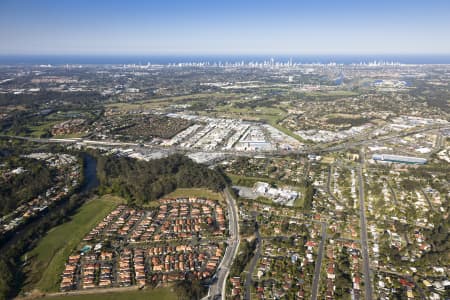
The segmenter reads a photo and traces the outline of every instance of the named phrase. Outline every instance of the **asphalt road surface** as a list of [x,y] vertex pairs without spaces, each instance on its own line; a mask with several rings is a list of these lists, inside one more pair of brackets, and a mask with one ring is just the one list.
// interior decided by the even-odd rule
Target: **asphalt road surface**
[[317,299],[318,291],[320,276],[321,266],[323,257],[324,249],[324,245],[327,237],[327,233],[326,231],[327,227],[326,223],[322,222],[321,225],[321,241],[319,245],[317,260],[315,265],[315,269],[313,278],[312,291],[311,298],[312,300],[316,300]]
[[235,200],[231,195],[227,189],[225,189],[224,194],[228,207],[229,225],[229,229],[230,237],[228,241],[228,246],[226,250],[223,258],[218,268],[216,275],[217,279],[210,287],[208,295],[208,299],[225,299],[225,292],[226,280],[229,274],[230,269],[237,253],[240,241],[239,238],[238,210]]
[[[273,155],[273,156],[284,155],[295,153],[299,154],[332,152],[347,149],[351,147],[364,145],[379,141],[388,140],[394,138],[402,137],[432,130],[441,129],[449,129],[450,127],[446,126],[441,126],[431,125],[424,128],[422,127],[415,130],[410,130],[405,132],[390,134],[383,136],[371,137],[370,139],[364,138],[352,141],[345,141],[342,143],[322,144],[306,147],[304,149],[292,151],[286,151],[280,150],[276,151],[260,152],[268,156]],[[210,153],[219,153],[234,155],[238,153],[241,155],[253,156],[255,154],[251,152],[241,152],[233,150],[227,150],[221,149],[213,150],[189,149],[175,146],[169,147],[165,147],[157,145],[152,145],[122,142],[102,141],[91,140],[84,138],[56,139],[50,138],[37,138],[16,136],[0,135],[0,137],[13,138],[25,140],[42,143],[62,143],[88,145],[98,145],[119,147],[121,146],[132,147],[146,147],[146,148],[187,152],[192,151]]]
[[370,300],[372,299],[372,283],[370,273],[370,265],[368,252],[367,237],[367,227],[365,215],[364,196],[364,185],[361,166],[358,167],[359,189],[360,215],[360,221],[361,231],[360,229],[363,264],[364,282],[365,292],[365,299]]
[[[253,280],[252,276],[262,251],[262,242],[259,230],[259,228],[257,228],[255,232],[255,233],[257,244],[254,254],[250,263],[249,268],[245,282],[244,286],[245,290],[245,294],[244,299],[246,300],[250,300],[251,298],[251,286],[253,282]],[[257,213],[256,212],[255,215],[255,219],[257,215]]]

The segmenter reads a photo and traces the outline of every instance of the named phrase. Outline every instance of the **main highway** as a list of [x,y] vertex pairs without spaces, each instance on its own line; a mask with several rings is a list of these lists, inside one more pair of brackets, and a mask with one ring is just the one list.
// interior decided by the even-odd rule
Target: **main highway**
[[359,189],[360,215],[360,231],[362,252],[363,262],[364,284],[365,290],[365,300],[372,300],[372,283],[370,273],[370,264],[368,251],[367,236],[367,225],[365,216],[364,193],[364,183],[362,173],[362,167],[360,166],[358,167]]
[[[223,258],[218,268],[216,276],[216,280],[210,287],[207,298],[210,299],[225,299],[225,292],[226,280],[229,274],[230,269],[237,253],[240,242],[239,236],[238,211],[235,200],[226,188],[223,193],[228,206],[229,228],[229,235],[228,244]],[[281,151],[261,152],[262,155],[271,156],[276,156],[290,154],[323,153],[344,150],[356,146],[363,146],[378,141],[382,141],[428,131],[435,130],[449,129],[450,127],[448,126],[428,126],[405,132],[390,134],[382,136],[360,139],[334,144],[330,144],[311,146],[307,146],[303,149],[290,151]],[[63,139],[34,138],[28,137],[0,135],[0,137],[7,138],[13,138],[42,143],[61,143],[87,145],[94,145],[116,147],[131,147],[129,148],[142,147],[157,150],[190,152],[198,152],[221,153],[231,155],[243,155],[254,156],[253,152],[246,153],[244,152],[216,150],[188,149],[175,146],[169,147],[165,147],[157,145],[150,145],[110,141],[101,141],[89,140],[85,138]],[[364,198],[364,185],[362,173],[363,162],[358,168],[360,213],[361,238],[365,294],[365,299],[371,300],[373,295],[367,241],[367,226],[365,217]],[[438,149],[441,143],[441,139],[436,142]],[[328,182],[331,174],[329,169]],[[312,292],[317,291],[317,285]]]
[[[276,156],[294,154],[324,153],[344,150],[352,147],[366,145],[378,141],[378,142],[434,130],[450,129],[449,125],[443,126],[428,125],[414,130],[410,130],[398,133],[394,133],[386,135],[368,138],[366,137],[358,139],[345,141],[341,143],[336,143],[320,144],[312,146],[305,145],[303,149],[289,150],[263,151],[259,154],[269,156]],[[142,147],[155,150],[178,151],[187,153],[192,152],[217,153],[232,155],[241,155],[252,156],[256,154],[253,152],[241,152],[233,150],[223,150],[225,149],[209,150],[199,149],[193,148],[191,149],[178,146],[173,146],[167,147],[159,145],[132,143],[128,142],[111,141],[103,140],[105,141],[92,140],[85,138],[69,138],[65,139],[49,138],[37,138],[18,136],[0,135],[0,137],[7,138],[12,138],[26,140],[41,143],[60,143],[86,145],[95,146],[93,145],[112,147],[130,147],[128,148]],[[442,142],[438,141],[439,145]]]
[[233,198],[228,189],[225,189],[223,194],[228,206],[229,230],[229,234],[228,245],[225,252],[224,256],[218,268],[216,275],[216,281],[212,284],[210,286],[208,294],[207,299],[225,299],[225,294],[226,280],[229,274],[230,269],[232,265],[238,250],[240,242],[239,235],[239,223],[238,210],[235,199]]

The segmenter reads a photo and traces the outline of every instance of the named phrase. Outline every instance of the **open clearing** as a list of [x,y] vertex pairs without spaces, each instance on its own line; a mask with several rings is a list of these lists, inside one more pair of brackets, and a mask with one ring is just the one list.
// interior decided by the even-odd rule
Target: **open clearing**
[[147,299],[170,300],[174,300],[178,299],[175,293],[168,286],[167,288],[148,289],[140,291],[114,292],[103,293],[82,295],[60,296],[50,296],[43,298],[50,300],[88,300],[92,299],[97,300],[126,300],[131,299],[136,300]]
[[202,188],[179,188],[174,191],[164,196],[163,198],[169,198],[186,197],[190,197],[205,198],[213,200],[221,200],[223,199],[222,195],[216,192],[214,192],[210,190]]

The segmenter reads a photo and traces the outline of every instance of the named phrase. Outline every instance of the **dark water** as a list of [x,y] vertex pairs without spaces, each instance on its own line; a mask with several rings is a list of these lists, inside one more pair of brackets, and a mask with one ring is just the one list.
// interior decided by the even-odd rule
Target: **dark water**
[[310,63],[330,63],[332,62],[340,64],[365,63],[376,61],[381,62],[396,62],[404,64],[450,64],[450,54],[428,54],[406,55],[305,55],[277,55],[192,55],[188,56],[164,55],[127,55],[106,55],[102,56],[98,55],[94,56],[90,55],[0,55],[0,64],[7,64],[11,65],[20,64],[50,64],[54,65],[75,64],[134,64],[160,64],[164,65],[174,63],[195,62],[197,63],[202,62],[211,64],[218,63],[230,63],[269,62],[272,58],[275,62]]
[[88,192],[92,189],[98,187],[99,183],[97,176],[96,169],[97,162],[95,158],[88,154],[84,154],[83,156],[84,172],[84,181],[81,187],[79,192],[82,193]]

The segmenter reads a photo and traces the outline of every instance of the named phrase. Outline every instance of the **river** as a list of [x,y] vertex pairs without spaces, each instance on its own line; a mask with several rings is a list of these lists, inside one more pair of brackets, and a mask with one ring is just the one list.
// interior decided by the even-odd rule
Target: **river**
[[97,172],[96,167],[97,163],[96,159],[92,156],[84,152],[83,157],[83,161],[84,181],[80,188],[79,193],[83,193],[88,192],[93,189],[97,187],[98,187],[99,183],[97,176]]
[[[75,193],[78,194],[83,194],[87,193],[93,189],[98,187],[99,183],[96,170],[97,162],[95,158],[87,153],[82,153],[83,163],[83,172],[84,178],[83,182]],[[25,233],[31,229],[35,227],[39,226],[46,221],[46,216],[48,213],[48,209],[47,211],[31,220],[26,224],[20,227],[19,229],[12,233],[2,241],[0,241],[0,251],[13,244]],[[68,197],[60,201],[48,208],[53,211],[63,208],[69,204]]]

